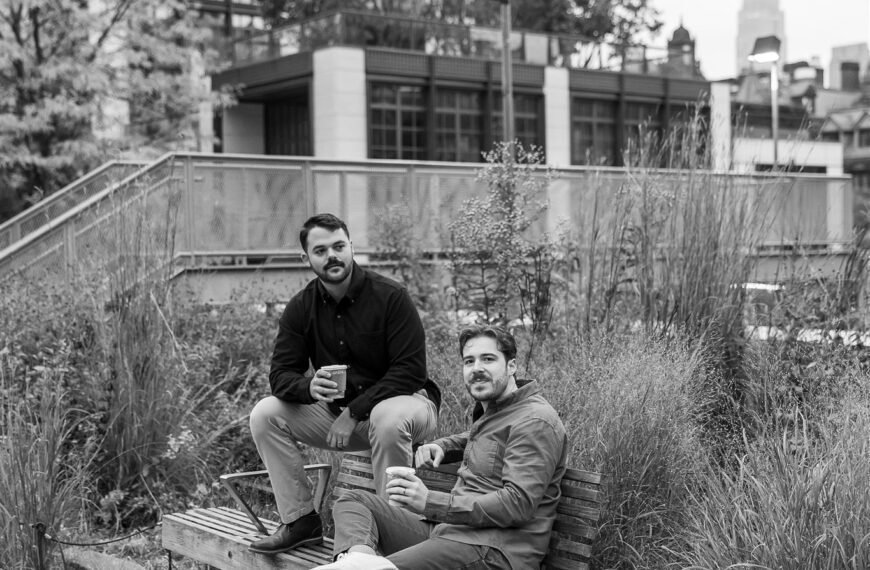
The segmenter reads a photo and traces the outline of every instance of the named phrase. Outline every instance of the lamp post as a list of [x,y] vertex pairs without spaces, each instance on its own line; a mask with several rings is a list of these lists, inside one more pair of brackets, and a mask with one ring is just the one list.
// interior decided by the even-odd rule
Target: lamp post
[[752,51],[748,57],[748,60],[753,63],[770,63],[770,79],[772,123],[773,157],[773,168],[775,169],[778,164],[778,74],[777,63],[780,57],[780,50],[781,42],[778,37],[774,35],[757,38]]
[[502,84],[503,118],[503,138],[505,142],[511,145],[511,154],[513,154],[514,120],[512,77],[512,56],[510,47],[511,21],[510,0],[501,0],[502,46]]

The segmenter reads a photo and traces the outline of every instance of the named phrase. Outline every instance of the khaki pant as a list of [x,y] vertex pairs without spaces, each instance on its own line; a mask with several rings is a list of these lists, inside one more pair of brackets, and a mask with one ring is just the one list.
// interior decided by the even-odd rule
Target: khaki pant
[[365,545],[381,553],[399,570],[508,570],[512,567],[500,550],[484,545],[473,545],[442,538],[430,536],[436,524],[403,508],[390,506],[386,500],[366,491],[350,490],[337,499],[332,509],[335,526],[334,555],[355,546]]
[[[299,443],[318,448],[331,449],[326,442],[326,436],[336,417],[323,402],[308,405],[289,403],[270,395],[260,401],[250,413],[250,426],[255,445],[269,475],[281,521],[288,524],[314,509],[312,494],[304,470],[305,461]],[[358,423],[347,445],[340,451],[359,451],[371,449],[374,480],[379,495],[385,496],[385,468],[392,465],[412,466],[412,445],[433,439],[437,428],[437,411],[434,404],[422,392],[408,396],[398,396],[381,401],[372,409],[369,419]]]

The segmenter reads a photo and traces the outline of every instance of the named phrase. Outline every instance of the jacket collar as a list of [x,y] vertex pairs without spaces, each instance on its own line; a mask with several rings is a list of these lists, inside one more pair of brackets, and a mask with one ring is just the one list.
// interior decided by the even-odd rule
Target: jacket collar
[[[504,401],[497,403],[491,401],[488,407],[493,412],[501,410],[510,406],[515,403],[528,398],[540,392],[540,387],[537,381],[531,380],[523,380],[517,379],[518,390],[509,395]],[[473,421],[477,421],[484,413],[483,405],[476,401],[472,415]]]

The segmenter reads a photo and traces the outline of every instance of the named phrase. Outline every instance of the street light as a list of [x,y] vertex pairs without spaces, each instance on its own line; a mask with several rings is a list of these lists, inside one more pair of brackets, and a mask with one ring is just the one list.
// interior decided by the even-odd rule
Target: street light
[[513,154],[513,131],[514,127],[513,123],[514,117],[512,89],[512,57],[510,45],[511,27],[511,21],[510,0],[501,0],[502,46],[502,86],[503,108],[503,138],[505,142],[511,146],[511,154]]
[[772,123],[773,155],[773,167],[776,168],[778,163],[778,78],[777,63],[780,58],[780,51],[781,41],[776,35],[770,35],[757,38],[752,51],[748,57],[748,60],[753,63],[770,63],[770,76]]

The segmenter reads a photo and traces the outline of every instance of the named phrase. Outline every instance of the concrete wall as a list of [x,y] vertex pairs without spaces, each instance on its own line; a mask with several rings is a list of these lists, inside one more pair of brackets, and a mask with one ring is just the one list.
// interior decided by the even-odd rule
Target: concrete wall
[[250,154],[265,154],[264,106],[260,104],[240,103],[240,104],[225,110],[223,117],[223,152],[227,153]]
[[312,107],[314,150],[314,157],[356,160],[367,158],[367,125],[365,52],[360,48],[332,47],[313,52],[314,67]]
[[[830,175],[843,175],[843,149],[841,144],[837,142],[805,141],[798,140],[778,140],[778,160],[781,165],[792,161],[798,165],[827,168],[826,173]],[[755,172],[755,164],[773,164],[773,145],[771,139],[757,138],[734,138],[733,143],[733,170],[742,173]]]

